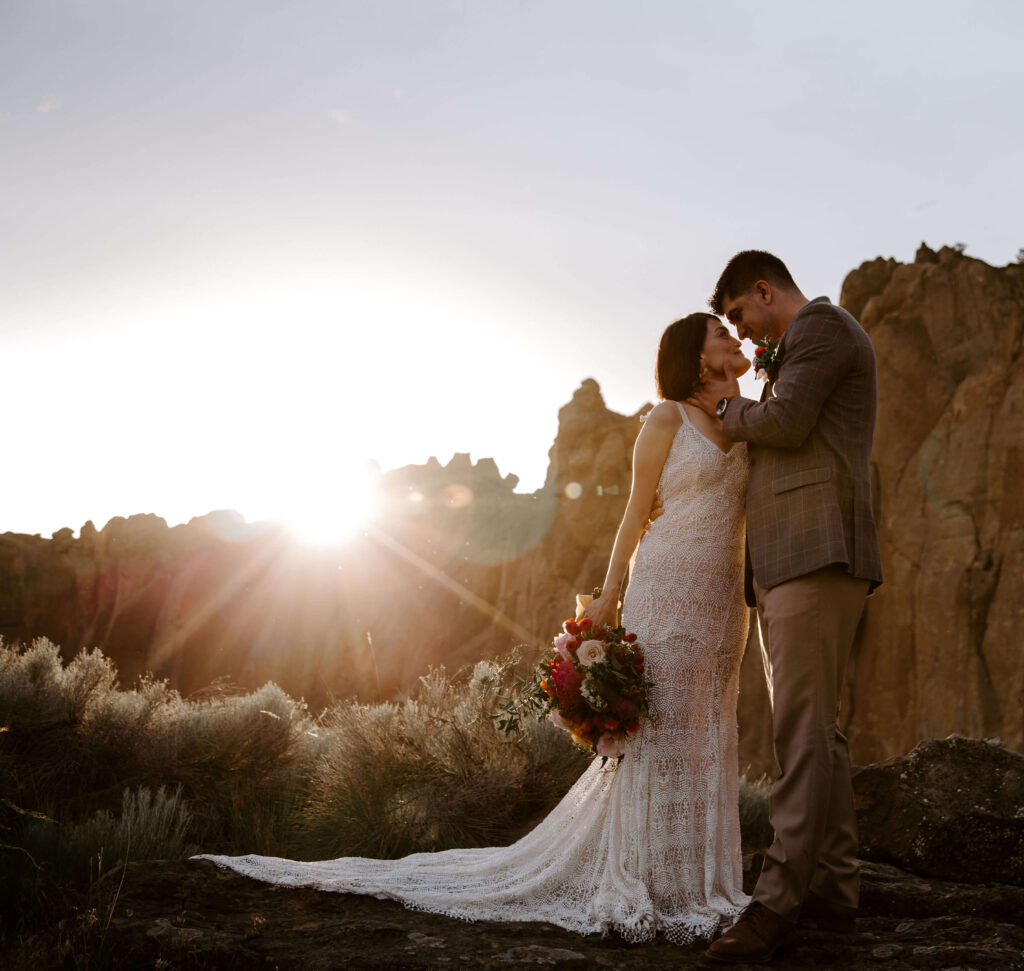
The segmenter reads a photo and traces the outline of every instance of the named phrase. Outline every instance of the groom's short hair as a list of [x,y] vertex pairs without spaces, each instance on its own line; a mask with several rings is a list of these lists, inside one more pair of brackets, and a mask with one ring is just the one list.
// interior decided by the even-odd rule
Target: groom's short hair
[[798,289],[787,267],[779,258],[768,252],[759,250],[749,250],[739,252],[729,260],[716,285],[714,292],[709,300],[709,306],[715,315],[722,315],[726,299],[738,297],[754,287],[758,280],[763,280],[775,287],[782,289]]

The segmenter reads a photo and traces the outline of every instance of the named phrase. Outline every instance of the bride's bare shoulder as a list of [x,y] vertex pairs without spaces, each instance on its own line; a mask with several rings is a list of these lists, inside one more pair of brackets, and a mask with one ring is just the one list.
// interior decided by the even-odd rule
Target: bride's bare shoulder
[[656,428],[662,431],[674,431],[678,428],[682,421],[678,403],[674,401],[666,400],[656,405],[646,416],[644,426]]

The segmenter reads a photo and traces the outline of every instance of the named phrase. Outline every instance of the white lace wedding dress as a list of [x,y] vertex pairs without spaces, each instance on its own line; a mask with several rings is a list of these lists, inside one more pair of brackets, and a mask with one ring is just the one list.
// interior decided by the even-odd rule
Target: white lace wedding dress
[[534,830],[511,846],[423,853],[390,862],[356,857],[309,863],[259,856],[201,857],[268,883],[395,899],[412,908],[471,920],[544,921],[581,933],[616,931],[629,941],[649,940],[658,932],[677,944],[712,936],[749,902],[741,887],[736,710],[739,667],[746,636],[748,615],[742,591],[746,448],[739,443],[727,454],[699,433],[684,414],[659,480],[664,510],[637,547],[622,621],[644,647],[654,716],[630,740],[619,764],[595,759],[560,803]]

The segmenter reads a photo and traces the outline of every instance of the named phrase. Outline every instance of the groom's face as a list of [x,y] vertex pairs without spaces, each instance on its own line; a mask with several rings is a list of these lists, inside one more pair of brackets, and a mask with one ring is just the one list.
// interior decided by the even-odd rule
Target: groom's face
[[741,340],[755,340],[777,336],[772,333],[772,317],[770,311],[770,297],[760,289],[758,284],[747,293],[737,297],[730,295],[723,301],[722,309],[729,322],[734,325]]

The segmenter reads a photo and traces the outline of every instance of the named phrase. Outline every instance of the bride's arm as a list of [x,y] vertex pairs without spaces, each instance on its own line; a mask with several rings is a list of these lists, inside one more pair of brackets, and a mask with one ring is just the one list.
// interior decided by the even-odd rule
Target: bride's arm
[[635,443],[633,461],[633,478],[628,502],[616,536],[609,564],[602,587],[602,594],[587,607],[585,615],[593,620],[596,626],[604,624],[615,626],[620,588],[629,563],[649,516],[662,469],[675,435],[682,421],[676,403],[667,401],[659,404],[649,413]]

